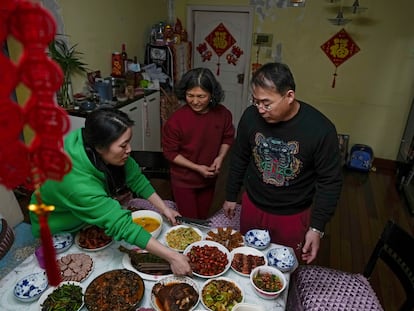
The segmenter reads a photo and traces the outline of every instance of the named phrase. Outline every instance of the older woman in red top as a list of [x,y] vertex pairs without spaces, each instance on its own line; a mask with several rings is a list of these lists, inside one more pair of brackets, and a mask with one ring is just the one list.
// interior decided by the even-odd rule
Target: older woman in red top
[[221,86],[209,69],[203,68],[196,68],[186,72],[174,90],[179,100],[185,101],[185,105],[180,108],[168,119],[163,128],[162,143],[164,155],[170,163],[171,182],[173,194],[178,210],[183,216],[204,219],[208,217],[210,207],[213,200],[215,184],[224,159],[234,139],[235,130],[233,125],[231,112],[221,104],[225,96]]

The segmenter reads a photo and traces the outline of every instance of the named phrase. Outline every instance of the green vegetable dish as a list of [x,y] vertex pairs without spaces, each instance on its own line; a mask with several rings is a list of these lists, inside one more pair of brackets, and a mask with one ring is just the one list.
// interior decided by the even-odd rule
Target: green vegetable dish
[[243,295],[239,287],[233,282],[228,280],[222,279],[217,279],[208,281],[202,290],[202,301],[206,307],[213,311],[230,311],[234,305],[243,301]]
[[75,284],[63,284],[50,293],[46,299],[41,305],[41,311],[77,311],[82,306],[83,302],[83,297],[82,288]]

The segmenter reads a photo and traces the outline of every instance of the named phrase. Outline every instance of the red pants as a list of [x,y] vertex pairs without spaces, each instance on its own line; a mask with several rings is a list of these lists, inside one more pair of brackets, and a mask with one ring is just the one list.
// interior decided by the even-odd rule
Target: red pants
[[180,212],[182,216],[186,217],[202,219],[206,219],[209,215],[209,211],[213,201],[214,196],[215,186],[213,185],[203,188],[186,188],[176,187],[172,185],[173,196],[177,206],[178,211]]
[[305,235],[309,228],[310,222],[311,209],[310,207],[299,213],[291,215],[280,215],[268,213],[256,207],[245,192],[242,196],[242,204],[240,220],[240,229],[242,234],[244,234],[251,229],[267,229],[269,232],[273,243],[290,246],[295,252],[299,261],[301,257],[301,251],[303,244]]

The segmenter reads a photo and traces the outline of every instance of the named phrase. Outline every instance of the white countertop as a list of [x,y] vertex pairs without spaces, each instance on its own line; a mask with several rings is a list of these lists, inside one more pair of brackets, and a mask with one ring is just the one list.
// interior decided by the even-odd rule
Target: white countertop
[[[15,284],[22,278],[30,274],[43,271],[39,266],[35,256],[31,255],[23,262],[0,281],[0,306],[2,311],[28,310],[29,311],[40,310],[39,302],[37,300],[30,303],[21,302],[15,298],[13,292]],[[93,258],[94,264],[94,269],[87,279],[82,282],[85,288],[89,285],[89,283],[102,273],[112,270],[125,268],[121,262],[125,254],[118,250],[119,245],[123,245],[128,248],[133,248],[133,246],[125,242],[115,242],[103,250],[92,252],[86,252]],[[230,268],[223,276],[233,280],[244,289],[244,303],[256,304],[260,305],[266,310],[278,311],[285,310],[288,288],[275,300],[266,300],[259,297],[255,294],[249,282],[249,278],[240,275],[236,273]],[[139,307],[151,307],[151,291],[155,281],[144,280],[145,288],[145,295]],[[84,252],[74,244],[65,252],[56,255],[59,257],[72,253]],[[207,280],[194,276],[193,278],[197,283],[201,289],[203,283]],[[163,231],[160,235],[160,241],[163,240],[164,233],[169,227],[164,224]],[[200,301],[195,310],[206,310]],[[271,244],[268,249],[263,250],[264,255],[269,248],[277,246],[276,244]],[[290,273],[284,273],[289,282]],[[85,306],[82,310],[86,310]]]

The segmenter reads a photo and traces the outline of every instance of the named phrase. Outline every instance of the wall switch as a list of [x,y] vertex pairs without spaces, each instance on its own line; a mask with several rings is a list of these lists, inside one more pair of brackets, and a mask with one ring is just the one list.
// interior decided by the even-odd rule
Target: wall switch
[[254,33],[253,44],[256,46],[261,46],[270,47],[272,46],[273,34],[259,33]]

